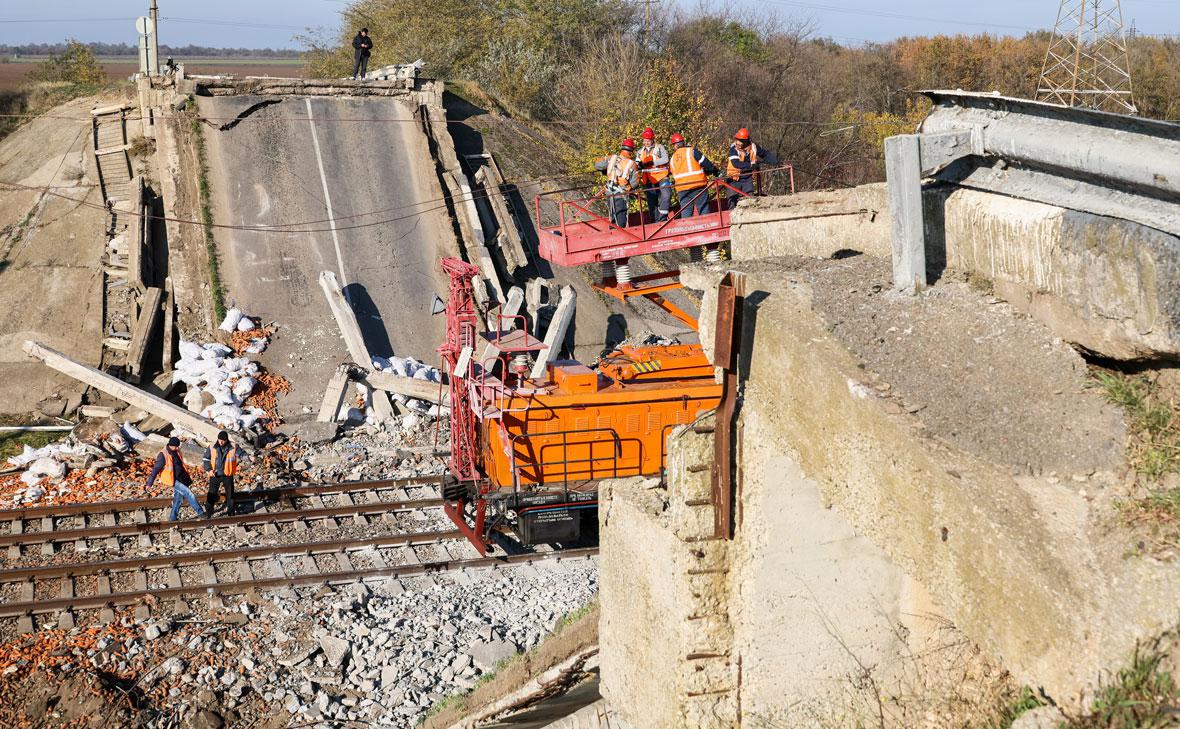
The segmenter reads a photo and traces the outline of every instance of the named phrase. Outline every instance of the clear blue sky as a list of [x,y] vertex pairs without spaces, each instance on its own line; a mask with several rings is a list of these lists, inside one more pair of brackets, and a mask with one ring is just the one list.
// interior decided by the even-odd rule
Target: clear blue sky
[[[785,16],[811,20],[817,35],[832,37],[840,41],[885,40],[902,35],[987,32],[1020,35],[1026,30],[1052,26],[1059,0],[782,0],[735,0],[734,4],[756,12],[775,12]],[[163,18],[171,19],[161,26],[161,42],[173,45],[192,44],[227,47],[299,47],[294,38],[308,27],[335,29],[344,0],[158,0]],[[0,43],[57,42],[73,36],[85,41],[137,42],[132,19],[146,12],[149,0],[0,0]],[[1180,0],[1122,0],[1128,26],[1133,18],[1140,32],[1151,34],[1180,34]],[[694,8],[698,0],[663,0]],[[715,2],[715,8],[729,3]]]

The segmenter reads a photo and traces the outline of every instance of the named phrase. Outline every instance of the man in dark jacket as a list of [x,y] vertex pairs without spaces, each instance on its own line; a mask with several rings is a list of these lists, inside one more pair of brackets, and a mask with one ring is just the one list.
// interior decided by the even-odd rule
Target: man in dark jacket
[[371,38],[369,36],[367,28],[362,28],[352,41],[352,45],[354,49],[354,62],[353,79],[363,79],[367,73],[367,66],[373,45]]
[[756,178],[763,164],[778,165],[778,159],[773,153],[752,141],[748,129],[743,127],[737,131],[729,151],[729,159],[726,172],[727,183],[734,189],[729,190],[729,209],[733,210],[742,197],[748,197],[756,194]]
[[164,485],[172,485],[173,499],[169,520],[173,522],[177,519],[182,502],[187,502],[197,513],[199,517],[206,518],[207,514],[201,508],[190,487],[191,479],[185,467],[180,451],[180,440],[173,436],[168,442],[164,450],[158,455],[145,487],[149,491],[158,477]]
[[234,477],[237,472],[240,454],[237,446],[230,442],[228,434],[224,429],[218,435],[217,439],[205,452],[202,465],[204,470],[209,473],[209,484],[206,501],[206,511],[212,515],[220,491],[223,486],[226,494],[226,515],[233,515],[235,511]]

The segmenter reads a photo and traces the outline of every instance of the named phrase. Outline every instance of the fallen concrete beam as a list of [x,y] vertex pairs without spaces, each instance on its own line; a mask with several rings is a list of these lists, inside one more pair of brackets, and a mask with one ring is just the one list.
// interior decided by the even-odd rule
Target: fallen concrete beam
[[571,286],[567,285],[562,289],[559,303],[547,330],[544,341],[546,348],[538,352],[536,361],[529,377],[539,379],[545,376],[548,363],[557,357],[563,343],[570,324],[573,320],[576,303],[576,290]]
[[144,296],[142,306],[134,328],[127,357],[129,375],[137,382],[142,381],[148,350],[148,344],[151,340],[162,313],[163,290],[156,287],[150,287]]
[[161,398],[149,394],[114,377],[82,364],[38,342],[26,341],[22,347],[27,354],[41,360],[50,367],[77,380],[159,417],[166,419],[177,427],[195,434],[210,442],[215,440],[221,428],[215,424]]
[[340,411],[351,389],[351,384],[346,368],[342,368],[334,372],[326,387],[317,420],[322,423],[334,422],[338,420]]
[[[386,372],[375,371],[370,373],[366,373],[364,379],[372,387],[380,391],[397,394],[435,404],[449,405],[449,394],[445,384],[440,388],[439,383],[424,380],[401,376]],[[440,390],[442,394],[440,401]]]
[[[372,357],[365,345],[361,331],[351,307],[344,296],[334,273],[330,271],[322,271],[320,277],[320,283],[330,308],[336,320],[343,337],[350,356],[356,364],[366,370],[371,370],[373,365]],[[371,393],[374,411],[381,420],[392,420],[396,414],[386,394],[376,390]]]

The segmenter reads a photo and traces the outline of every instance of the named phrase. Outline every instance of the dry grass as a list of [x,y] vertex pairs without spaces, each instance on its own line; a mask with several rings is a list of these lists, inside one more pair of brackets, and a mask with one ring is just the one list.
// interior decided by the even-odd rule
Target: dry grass
[[1131,433],[1128,456],[1130,464],[1147,482],[1146,495],[1125,498],[1116,502],[1116,508],[1123,523],[1134,531],[1139,550],[1155,554],[1180,551],[1180,490],[1168,484],[1180,471],[1180,408],[1173,396],[1154,379],[1143,375],[1132,375],[1096,369],[1093,373],[1094,381],[1110,401],[1120,406],[1127,414]]

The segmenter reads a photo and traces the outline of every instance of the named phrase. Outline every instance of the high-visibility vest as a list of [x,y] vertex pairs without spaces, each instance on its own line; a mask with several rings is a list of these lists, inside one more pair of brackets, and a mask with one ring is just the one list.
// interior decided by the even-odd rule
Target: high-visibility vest
[[635,161],[620,154],[613,154],[609,160],[607,170],[607,180],[608,190],[614,192],[620,191],[628,193],[631,189],[630,176],[636,168]]
[[[747,160],[756,166],[760,161],[759,151],[755,143],[750,143],[749,147],[743,151],[737,149],[736,145],[731,146],[731,153],[727,168],[727,177],[731,180],[738,180],[743,172],[734,165],[733,158],[735,154],[743,161]],[[746,174],[753,174],[751,172]]]
[[[666,163],[661,165],[654,165],[641,168],[641,181],[646,186],[656,185],[663,180],[669,175],[669,165]],[[644,165],[650,164],[654,159],[656,150],[663,147],[657,144],[649,148],[641,146],[637,152],[639,162]]]
[[179,453],[174,456],[166,447],[162,452],[165,458],[164,468],[160,475],[161,482],[166,486],[172,486],[175,482],[175,477],[174,458],[180,462],[183,467],[183,460]]
[[209,449],[210,464],[216,475],[233,476],[237,473],[238,467],[238,450],[236,446],[231,446],[225,456],[223,467],[224,473],[216,473],[217,455],[215,447],[211,445]]
[[695,151],[693,147],[686,145],[676,149],[672,156],[670,164],[674,187],[679,191],[696,189],[707,185],[707,176],[695,157]]

